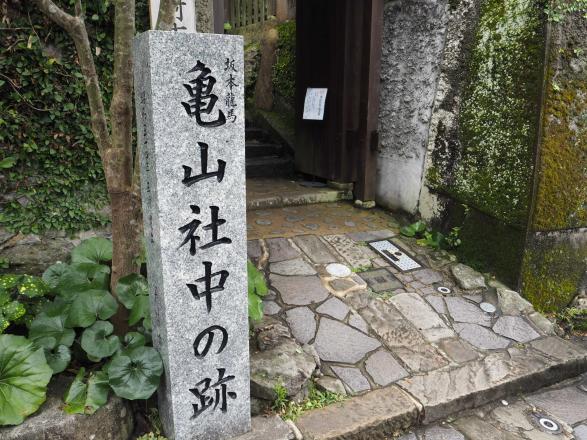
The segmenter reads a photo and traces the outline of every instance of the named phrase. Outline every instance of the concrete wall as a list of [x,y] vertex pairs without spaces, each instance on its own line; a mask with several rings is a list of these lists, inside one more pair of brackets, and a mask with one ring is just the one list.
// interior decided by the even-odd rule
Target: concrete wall
[[416,212],[424,166],[432,108],[434,101],[444,46],[448,5],[447,0],[395,0],[385,3],[382,56],[380,121],[379,125],[380,139],[377,175],[377,203],[391,209],[399,209],[412,213]]

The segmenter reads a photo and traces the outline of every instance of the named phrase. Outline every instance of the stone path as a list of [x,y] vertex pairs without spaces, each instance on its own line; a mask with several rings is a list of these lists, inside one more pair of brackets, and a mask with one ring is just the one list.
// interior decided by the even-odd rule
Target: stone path
[[[357,395],[388,387],[398,388],[416,401],[420,417],[425,422],[434,422],[464,408],[471,408],[516,391],[524,386],[534,389],[571,377],[587,369],[587,351],[557,337],[554,326],[517,293],[459,263],[448,253],[418,246],[415,241],[399,236],[397,223],[389,215],[378,212],[356,210],[349,204],[338,203],[296,208],[296,213],[281,209],[249,212],[249,225],[260,218],[281,218],[285,215],[299,216],[276,228],[251,226],[255,239],[249,242],[249,257],[265,272],[272,292],[265,300],[265,313],[287,325],[299,343],[311,346],[320,358],[321,374],[342,384],[349,395]],[[423,267],[415,271],[401,272],[369,247],[365,242],[387,238],[413,256]],[[349,269],[346,274],[331,269],[332,262],[342,264]],[[319,225],[313,232],[303,226],[309,219]],[[338,228],[329,229],[331,219]]]

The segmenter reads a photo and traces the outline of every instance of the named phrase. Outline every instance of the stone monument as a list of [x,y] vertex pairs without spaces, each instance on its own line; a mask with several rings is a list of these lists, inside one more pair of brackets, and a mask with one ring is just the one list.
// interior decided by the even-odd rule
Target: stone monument
[[174,440],[222,440],[244,433],[250,429],[248,321],[246,255],[245,164],[244,125],[243,41],[241,36],[150,31],[136,37],[134,51],[135,96],[139,147],[141,151],[142,192],[154,343],[161,353],[165,366],[165,375],[159,394],[159,407],[166,435]]

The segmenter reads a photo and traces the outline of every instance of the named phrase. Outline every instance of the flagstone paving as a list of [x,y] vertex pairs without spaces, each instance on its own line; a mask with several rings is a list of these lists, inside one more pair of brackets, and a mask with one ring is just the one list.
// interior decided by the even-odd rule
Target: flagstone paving
[[[275,220],[283,228],[279,233],[267,225],[256,225],[250,231],[253,238],[249,243],[249,255],[266,274],[273,294],[265,300],[265,312],[287,325],[299,343],[313,346],[320,359],[321,373],[341,380],[350,396],[388,387],[395,387],[412,397],[424,422],[433,422],[465,408],[472,408],[521,389],[536,389],[587,371],[587,350],[556,337],[554,326],[518,295],[465,266],[458,264],[452,254],[418,246],[414,240],[400,236],[397,222],[387,213],[354,209],[350,204],[337,203],[297,207],[295,211],[282,209],[266,210],[262,218]],[[388,239],[409,253],[422,264],[422,268],[408,272],[401,272],[369,247],[366,241]],[[417,432],[404,438],[418,440],[463,438],[462,433],[452,428],[438,427],[426,434]],[[313,222],[319,226],[310,232],[308,228],[288,226],[284,220],[287,215],[292,225],[304,220],[293,220],[294,215]],[[345,265],[350,271],[343,277],[331,274],[325,267],[334,262]],[[258,212],[250,211],[248,222],[259,217]]]

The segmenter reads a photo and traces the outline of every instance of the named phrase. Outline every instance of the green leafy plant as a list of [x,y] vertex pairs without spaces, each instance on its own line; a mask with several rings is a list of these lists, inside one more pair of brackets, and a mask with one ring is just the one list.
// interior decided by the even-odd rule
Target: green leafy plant
[[94,238],[83,242],[72,251],[71,264],[58,263],[46,270],[42,279],[28,276],[3,276],[0,281],[4,293],[9,287],[22,296],[36,298],[47,296],[28,324],[28,342],[39,350],[39,363],[44,365],[54,374],[61,373],[71,366],[79,371],[64,396],[65,411],[69,413],[92,414],[106,402],[110,391],[123,398],[132,400],[149,398],[157,389],[163,368],[161,358],[155,349],[146,345],[150,338],[148,333],[143,334],[150,326],[150,318],[147,281],[139,275],[125,277],[119,290],[123,306],[130,310],[130,325],[137,327],[123,338],[114,334],[114,325],[108,320],[117,313],[119,304],[108,289],[110,269],[106,264],[113,254],[109,240]]
[[276,55],[276,60],[274,65],[272,74],[273,78],[274,90],[287,100],[292,102],[295,96],[296,72],[296,24],[295,20],[290,20],[282,23],[277,26],[278,36]]
[[459,246],[462,243],[459,237],[460,227],[454,227],[447,237],[441,232],[432,230],[422,221],[418,221],[400,229],[401,234],[407,237],[416,238],[418,245],[430,247],[434,249],[453,249]]
[[558,322],[567,332],[571,333],[575,331],[587,332],[587,310],[581,309],[574,307],[570,307],[565,309],[561,312],[556,315],[556,318]]
[[44,357],[43,350],[22,336],[10,335],[0,335],[0,425],[16,425],[22,423],[27,416],[35,412],[46,399],[46,391],[52,372]]
[[553,22],[560,22],[568,15],[576,13],[582,14],[587,20],[587,0],[549,0],[545,9],[548,19]]
[[29,323],[38,307],[47,301],[44,297],[48,294],[49,288],[41,278],[28,275],[0,275],[0,334],[4,332],[12,323]]
[[426,223],[422,221],[419,221],[403,227],[399,230],[401,234],[407,237],[415,237],[419,236],[424,233],[427,229]]
[[250,260],[247,263],[248,287],[248,303],[249,319],[253,321],[260,321],[263,316],[263,304],[262,299],[268,292],[268,288],[264,276],[254,265]]
[[345,396],[327,391],[319,391],[312,382],[310,383],[308,391],[308,397],[300,402],[294,402],[287,399],[287,391],[282,385],[274,389],[277,395],[273,408],[283,419],[295,421],[301,414],[307,411],[322,408],[332,404],[341,402],[345,400]]

